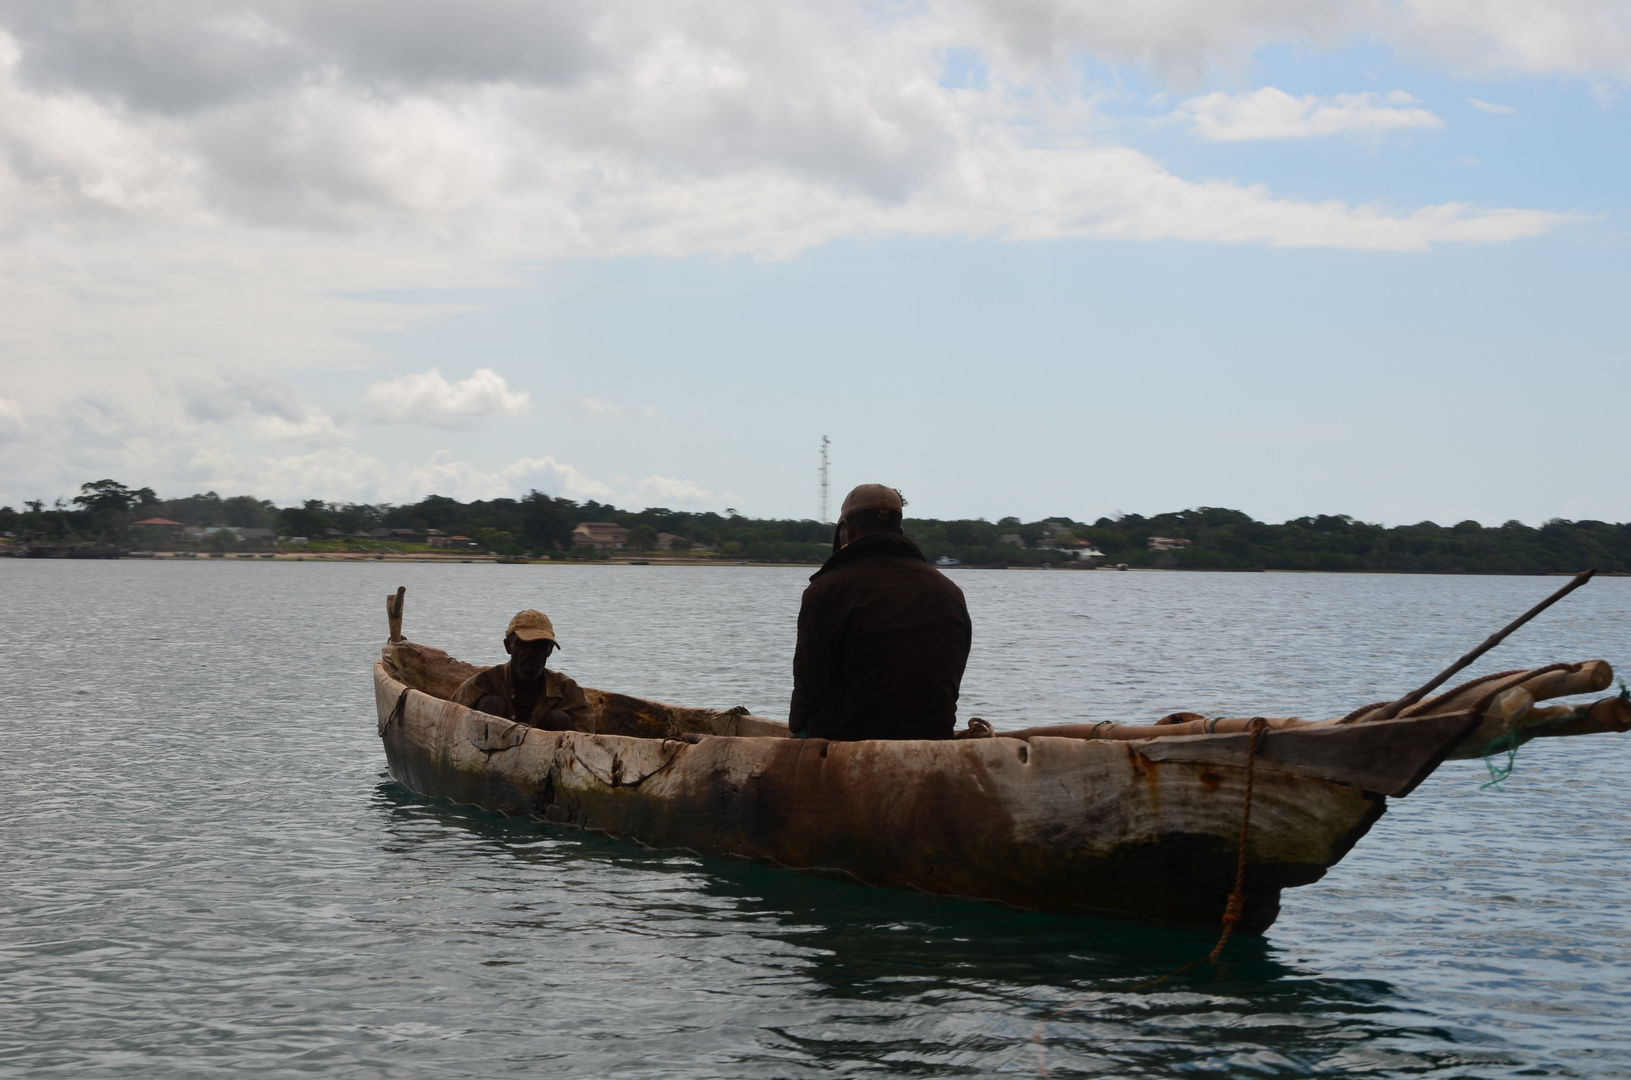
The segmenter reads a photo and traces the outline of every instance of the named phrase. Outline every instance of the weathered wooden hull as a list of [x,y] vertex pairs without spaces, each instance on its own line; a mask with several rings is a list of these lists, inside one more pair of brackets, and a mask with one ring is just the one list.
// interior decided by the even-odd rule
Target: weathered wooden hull
[[[768,721],[715,713],[733,734],[677,738],[663,706],[619,697],[617,728],[659,736],[540,731],[467,709],[408,687],[383,660],[374,671],[380,731],[392,775],[414,791],[501,812],[583,827],[661,848],[740,857],[843,875],[863,883],[973,898],[1055,913],[1126,916],[1216,927],[1234,882],[1244,804],[1248,735],[1240,733],[1123,741],[1058,738],[845,742],[794,739]],[[1347,727],[1280,730],[1265,733],[1257,756],[1241,932],[1261,933],[1278,915],[1281,890],[1319,880],[1382,815],[1387,795],[1403,795],[1421,781],[1480,720],[1471,712]]]

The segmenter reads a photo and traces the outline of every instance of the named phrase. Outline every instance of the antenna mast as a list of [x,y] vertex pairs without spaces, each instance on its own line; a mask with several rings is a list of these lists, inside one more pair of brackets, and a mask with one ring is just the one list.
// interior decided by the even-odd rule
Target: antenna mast
[[829,438],[823,434],[821,441],[821,454],[819,494],[820,504],[820,520],[822,524],[830,523],[829,516],[828,454]]

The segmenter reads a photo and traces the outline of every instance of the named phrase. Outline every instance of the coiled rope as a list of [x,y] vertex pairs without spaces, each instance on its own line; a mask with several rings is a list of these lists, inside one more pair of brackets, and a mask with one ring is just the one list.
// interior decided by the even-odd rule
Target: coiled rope
[[[1121,993],[1133,993],[1159,985],[1185,972],[1203,962],[1217,963],[1242,915],[1245,899],[1244,885],[1247,863],[1248,843],[1254,784],[1255,760],[1262,735],[1269,727],[1264,717],[1253,717],[1248,724],[1250,735],[1246,757],[1242,820],[1239,834],[1234,884],[1225,906],[1220,937],[1207,957],[1193,960],[1168,973],[1125,989]],[[1045,1024],[1108,992],[1096,991],[1043,1016],[1037,1023],[1031,1041],[1036,1046],[1038,1075],[1047,1078],[1046,1047],[1043,1037]]]

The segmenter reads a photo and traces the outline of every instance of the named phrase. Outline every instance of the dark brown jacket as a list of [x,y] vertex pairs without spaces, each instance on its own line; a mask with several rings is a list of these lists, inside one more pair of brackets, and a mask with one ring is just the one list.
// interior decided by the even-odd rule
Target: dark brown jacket
[[530,718],[517,717],[509,663],[484,669],[461,683],[451,699],[458,704],[473,708],[484,695],[494,694],[504,699],[508,706],[506,718],[527,723],[531,726],[540,726],[548,712],[558,709],[568,714],[576,731],[594,732],[593,711],[583,691],[573,679],[553,670],[546,670],[544,691],[534,704]]
[[879,739],[943,739],[952,737],[960,683],[971,645],[971,623],[961,589],[926,562],[919,548],[905,537],[887,532],[863,536],[829,558],[804,592],[799,618],[790,727],[811,737],[844,740]]

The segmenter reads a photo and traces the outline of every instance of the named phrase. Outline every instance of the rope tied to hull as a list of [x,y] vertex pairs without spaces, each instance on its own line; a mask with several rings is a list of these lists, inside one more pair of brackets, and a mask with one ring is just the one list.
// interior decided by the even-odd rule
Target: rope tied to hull
[[1246,757],[1242,821],[1239,838],[1235,881],[1222,918],[1222,930],[1219,940],[1207,959],[1216,963],[1242,914],[1245,898],[1244,889],[1247,861],[1249,831],[1254,787],[1255,761],[1262,733],[1269,727],[1264,717],[1255,717],[1249,722],[1250,738]]
[[[1242,916],[1245,902],[1245,883],[1256,758],[1262,736],[1270,728],[1266,718],[1258,716],[1248,722],[1250,736],[1246,755],[1242,818],[1238,841],[1236,865],[1233,887],[1225,905],[1220,937],[1207,957],[1193,960],[1168,973],[1125,989],[1121,993],[1133,993],[1161,984],[1204,962],[1217,963]],[[1039,1076],[1049,1076],[1046,1064],[1046,1047],[1042,1039],[1044,1024],[1107,992],[1097,991],[1047,1014],[1038,1021],[1031,1040],[1037,1048]]]

